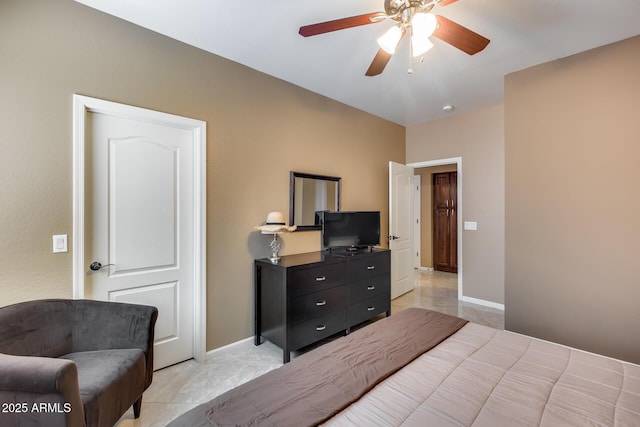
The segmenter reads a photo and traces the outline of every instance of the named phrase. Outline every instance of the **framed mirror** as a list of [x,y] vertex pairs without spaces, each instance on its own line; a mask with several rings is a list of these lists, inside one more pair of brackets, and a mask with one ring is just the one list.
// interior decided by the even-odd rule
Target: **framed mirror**
[[289,225],[297,225],[297,230],[319,230],[322,226],[315,224],[315,212],[323,210],[340,211],[341,207],[341,177],[324,176],[291,171],[290,176],[290,206]]

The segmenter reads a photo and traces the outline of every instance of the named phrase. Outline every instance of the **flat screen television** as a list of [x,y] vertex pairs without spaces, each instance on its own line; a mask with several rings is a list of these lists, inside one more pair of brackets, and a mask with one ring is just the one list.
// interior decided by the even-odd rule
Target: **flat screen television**
[[319,222],[322,227],[322,245],[324,249],[339,248],[345,248],[356,249],[376,246],[380,244],[380,211],[342,211],[338,212],[324,211],[316,213]]

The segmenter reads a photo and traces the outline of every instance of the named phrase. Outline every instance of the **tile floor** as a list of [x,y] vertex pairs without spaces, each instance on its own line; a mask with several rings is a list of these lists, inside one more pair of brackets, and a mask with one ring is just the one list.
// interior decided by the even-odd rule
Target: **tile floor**
[[[205,362],[201,363],[190,360],[155,372],[152,384],[144,394],[141,417],[135,420],[131,408],[118,422],[117,427],[165,426],[171,420],[190,409],[213,398],[234,387],[282,365],[282,349],[268,342],[256,347],[250,338],[211,354]],[[502,311],[473,304],[457,302],[457,275],[449,273],[416,271],[414,290],[392,301],[392,314],[412,306],[421,307],[458,316],[471,321],[500,329],[504,329],[504,315]]]

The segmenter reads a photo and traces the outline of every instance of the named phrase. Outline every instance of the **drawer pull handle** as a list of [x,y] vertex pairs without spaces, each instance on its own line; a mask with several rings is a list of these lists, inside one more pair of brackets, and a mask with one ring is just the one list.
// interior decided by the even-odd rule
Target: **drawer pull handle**
[[375,290],[375,286],[371,285],[369,286],[367,286],[367,290],[370,291]]
[[316,302],[316,306],[322,306],[326,305],[326,300],[321,300],[323,301],[318,301]]
[[318,276],[320,277],[316,277],[315,280],[321,282],[321,281],[325,281],[326,279],[326,277],[324,276]]
[[374,311],[375,309],[375,307],[371,306],[366,309],[369,311]]
[[373,265],[369,266],[367,266],[367,270],[374,270],[375,268],[375,266]]
[[316,328],[317,331],[322,331],[326,329],[326,326],[324,325],[318,325]]

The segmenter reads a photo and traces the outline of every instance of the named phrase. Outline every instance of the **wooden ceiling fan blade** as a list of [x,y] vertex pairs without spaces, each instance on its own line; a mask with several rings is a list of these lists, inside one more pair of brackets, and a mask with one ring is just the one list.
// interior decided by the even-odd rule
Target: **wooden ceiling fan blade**
[[380,48],[377,53],[365,74],[367,76],[375,76],[381,74],[384,70],[387,64],[393,55],[385,51],[384,49]]
[[[380,48],[377,53],[365,74],[367,76],[375,76],[381,74],[390,60],[393,54],[388,52],[381,48]],[[407,32],[403,30],[399,40],[398,41],[398,45],[402,40]]]
[[345,29],[379,22],[386,19],[387,15],[383,12],[375,12],[366,14],[318,23],[300,27],[299,34],[306,37],[322,34]]
[[473,55],[483,50],[490,42],[490,40],[476,33],[471,30],[456,23],[442,16],[436,15],[438,26],[432,35],[470,55]]

